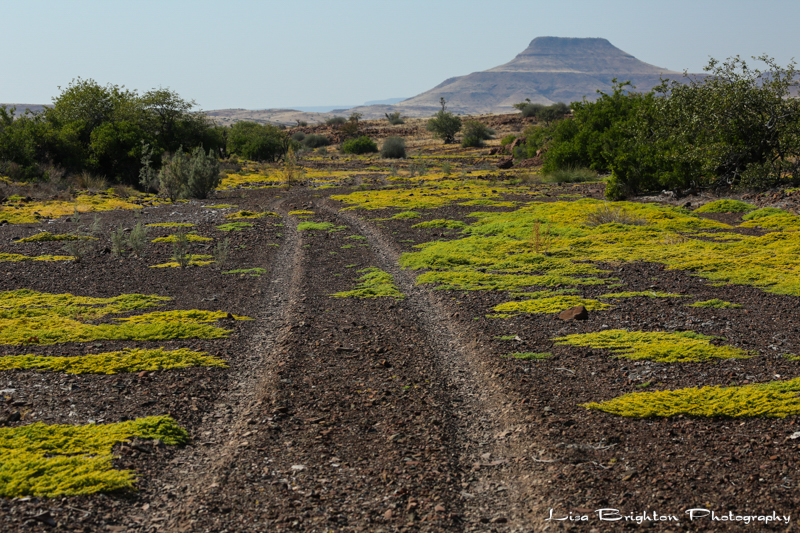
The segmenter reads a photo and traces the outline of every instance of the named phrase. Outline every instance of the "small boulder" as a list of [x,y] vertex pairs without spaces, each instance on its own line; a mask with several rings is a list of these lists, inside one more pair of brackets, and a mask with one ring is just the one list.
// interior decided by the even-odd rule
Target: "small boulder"
[[499,169],[510,169],[513,165],[513,160],[512,156],[507,158],[503,159],[498,162],[497,167]]
[[580,305],[563,311],[558,315],[558,318],[564,320],[587,320],[589,316],[588,312],[584,306]]

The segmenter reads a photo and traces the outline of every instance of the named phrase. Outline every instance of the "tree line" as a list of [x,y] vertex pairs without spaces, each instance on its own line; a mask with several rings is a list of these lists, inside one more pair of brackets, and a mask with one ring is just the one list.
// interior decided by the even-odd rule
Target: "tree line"
[[610,95],[601,91],[596,101],[572,102],[572,116],[544,125],[532,125],[524,131],[525,143],[516,149],[515,157],[526,158],[541,154],[544,173],[571,168],[588,168],[611,175],[606,190],[607,198],[618,199],[643,192],[666,189],[682,194],[692,190],[731,188],[761,189],[800,182],[800,101],[797,97],[798,77],[794,62],[784,69],[768,56],[754,58],[766,66],[761,69],[753,68],[738,56],[722,62],[711,59],[702,76],[685,75],[685,79],[665,81],[648,93],[635,92],[629,82],[615,82]]
[[276,161],[285,155],[291,143],[288,134],[276,126],[244,122],[225,127],[216,124],[203,113],[195,111],[196,102],[185,99],[172,90],[160,88],[142,93],[113,84],[101,85],[91,79],[74,79],[53,101],[53,105],[38,113],[21,113],[0,105],[0,174],[21,181],[47,180],[53,169],[70,174],[88,172],[105,177],[108,181],[143,188],[156,184],[153,179],[141,177],[144,161],[149,169],[157,172],[165,161],[172,161],[176,154],[194,152],[201,147],[210,157],[221,158],[233,152],[245,158],[264,161]]

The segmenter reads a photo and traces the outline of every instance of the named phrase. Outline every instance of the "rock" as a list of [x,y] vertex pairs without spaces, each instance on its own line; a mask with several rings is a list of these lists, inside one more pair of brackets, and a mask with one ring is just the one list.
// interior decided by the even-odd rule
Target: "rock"
[[517,137],[514,141],[505,147],[506,151],[507,152],[512,155],[513,155],[515,149],[519,146],[523,144],[524,144],[525,140],[523,137]]
[[504,152],[505,147],[503,146],[498,146],[496,147],[492,147],[489,152],[488,155],[497,155]]
[[559,319],[566,320],[587,320],[589,316],[588,312],[584,306],[581,305],[562,311],[558,316]]
[[512,156],[507,158],[503,159],[498,162],[497,167],[499,169],[510,169],[513,165],[513,160]]

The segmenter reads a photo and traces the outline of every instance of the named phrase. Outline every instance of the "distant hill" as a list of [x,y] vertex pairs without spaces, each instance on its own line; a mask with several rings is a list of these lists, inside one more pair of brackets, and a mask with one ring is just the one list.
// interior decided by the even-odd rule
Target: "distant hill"
[[510,62],[488,70],[446,80],[432,89],[400,103],[395,107],[422,106],[438,108],[441,96],[447,99],[449,110],[466,114],[513,112],[512,105],[528,98],[535,103],[550,104],[561,101],[567,103],[584,99],[595,100],[597,90],[610,91],[614,77],[621,81],[631,81],[638,90],[647,91],[659,84],[661,77],[676,79],[684,74],[648,64],[615,47],[607,39],[593,38],[538,37]]
[[0,106],[6,106],[9,110],[12,108],[16,108],[15,112],[15,116],[19,116],[23,114],[28,109],[34,113],[38,113],[47,108],[52,107],[52,105],[29,104],[11,103],[0,103]]

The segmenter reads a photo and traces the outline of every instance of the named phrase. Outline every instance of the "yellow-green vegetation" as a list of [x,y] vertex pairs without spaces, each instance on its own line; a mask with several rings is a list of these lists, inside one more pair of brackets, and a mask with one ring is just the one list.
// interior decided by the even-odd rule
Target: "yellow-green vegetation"
[[438,272],[434,271],[423,273],[416,278],[417,284],[424,284],[428,283],[439,284],[435,289],[440,290],[474,290],[515,291],[524,287],[535,286],[548,286],[552,287],[560,285],[602,284],[602,280],[594,278],[577,278],[555,274],[543,275],[514,275],[492,274],[477,272]]
[[287,214],[292,215],[312,215],[316,214],[312,211],[306,210],[299,210],[295,211],[291,211]]
[[742,227],[758,227],[766,230],[785,231],[800,231],[800,216],[784,212],[774,212],[779,210],[772,211],[764,216],[758,216],[747,218],[752,214],[774,209],[775,208],[766,208],[753,212],[743,216],[746,221],[739,226]]
[[726,199],[721,199],[706,204],[694,211],[696,213],[735,213],[752,211],[758,208],[751,204],[742,201]]
[[333,223],[327,222],[317,222],[305,221],[298,224],[297,229],[298,231],[319,230],[328,230],[335,227]]
[[581,305],[588,310],[594,311],[607,309],[612,306],[592,299],[586,299],[576,296],[562,295],[529,300],[508,302],[495,306],[493,310],[502,313],[493,317],[506,318],[513,315],[509,313],[558,313],[567,309]]
[[205,207],[215,209],[223,209],[234,208],[238,207],[237,205],[227,204],[218,204],[214,205],[208,205],[203,207]]
[[44,218],[55,218],[72,215],[76,212],[83,213],[97,211],[105,211],[121,209],[141,209],[143,204],[152,205],[160,202],[156,197],[148,195],[135,199],[124,199],[116,195],[106,192],[95,194],[86,194],[78,196],[74,201],[55,201],[7,203],[0,207],[0,221],[5,221],[12,224],[27,223],[35,223]]
[[[175,243],[178,239],[178,235],[171,235],[169,236],[157,238],[150,242],[157,243]],[[213,241],[213,238],[208,237],[204,237],[197,235],[191,234],[187,234],[186,237],[189,242]]]
[[240,275],[248,274],[253,277],[258,277],[267,272],[267,270],[263,268],[257,268],[241,269],[226,271],[222,272],[225,274],[242,274]]
[[[210,258],[214,257],[212,255],[203,254],[199,255],[189,255],[189,259],[188,266],[205,266],[210,264],[215,261]],[[151,268],[177,268],[181,265],[176,261],[169,262],[155,265],[151,265]]]
[[406,219],[410,219],[421,218],[421,214],[417,212],[413,211],[404,211],[395,214],[390,218],[399,220]]
[[360,282],[354,290],[335,293],[331,296],[338,297],[350,297],[363,298],[386,297],[404,298],[404,296],[399,290],[395,284],[391,275],[375,267],[370,267],[357,272],[365,274],[356,280]]
[[0,370],[21,369],[44,370],[74,374],[92,373],[97,374],[114,374],[122,372],[156,371],[197,366],[226,367],[226,363],[222,360],[204,353],[182,349],[167,351],[160,349],[129,349],[121,351],[68,357],[51,357],[32,354],[8,356],[0,356]]
[[800,377],[789,381],[782,381],[733,387],[708,386],[708,387],[636,393],[627,394],[605,402],[583,404],[586,408],[600,410],[625,417],[665,417],[683,415],[706,417],[783,417],[800,415]]
[[166,222],[164,223],[153,223],[145,225],[148,227],[163,227],[167,228],[186,227],[193,227],[195,224],[190,223]]
[[104,298],[77,296],[68,293],[60,294],[43,293],[27,289],[20,289],[0,293],[0,320],[23,318],[35,318],[45,316],[63,316],[81,320],[98,319],[110,314],[119,314],[137,310],[145,310],[162,304],[172,298],[155,295],[145,295],[136,293]]
[[778,216],[790,214],[788,212],[782,209],[770,207],[765,207],[748,213],[742,216],[742,220],[751,220],[778,215]]
[[0,262],[10,262],[33,261],[66,261],[73,260],[76,258],[72,256],[45,255],[37,256],[27,256],[19,254],[5,253],[0,253]]
[[272,212],[264,212],[258,213],[246,210],[242,210],[237,212],[229,214],[225,216],[228,219],[255,219],[269,216],[272,217],[277,217],[281,216]]
[[15,428],[0,428],[0,497],[38,496],[43,497],[70,496],[132,488],[134,479],[132,471],[119,471],[112,468],[112,446],[133,437],[148,439],[158,439],[168,445],[185,444],[189,435],[168,416],[143,418],[115,424],[77,426],[65,425],[46,425],[40,422]]
[[[483,199],[494,200],[500,199],[503,194],[516,194],[525,193],[529,189],[520,189],[500,184],[488,184],[483,182],[463,181],[449,179],[437,181],[430,181],[425,184],[412,188],[385,189],[365,191],[358,191],[345,195],[334,195],[330,198],[351,205],[345,209],[384,209],[394,207],[408,210],[419,209],[437,208],[456,203],[462,200],[466,201]],[[424,180],[430,179],[427,175]]]
[[457,229],[461,229],[466,228],[467,224],[461,221],[454,220],[440,219],[434,219],[436,220],[427,221],[413,225],[412,228],[436,228]]
[[222,231],[242,231],[243,229],[253,227],[253,223],[243,222],[232,222],[216,226],[216,229]]
[[515,207],[517,204],[517,202],[509,201],[500,201],[488,199],[476,199],[471,201],[461,202],[457,205],[468,206],[478,206],[507,207]]
[[733,303],[718,299],[712,299],[705,301],[699,301],[689,305],[690,307],[713,308],[723,309],[724,308],[741,308],[742,305]]
[[533,352],[519,352],[507,354],[507,357],[512,357],[516,359],[523,360],[543,360],[552,357],[552,353],[548,352],[543,352],[539,353]]
[[631,331],[621,329],[570,335],[553,339],[558,345],[587,346],[594,348],[611,350],[616,356],[636,360],[649,360],[666,363],[685,362],[704,362],[716,359],[738,359],[749,358],[751,354],[730,346],[716,346],[709,342],[717,338],[688,331],[675,333]]
[[83,236],[72,234],[52,234],[48,232],[43,232],[12,242],[17,243],[46,242],[53,241],[92,240],[96,240],[96,238],[88,236]]
[[[511,277],[521,274],[555,275],[565,277],[581,276],[584,285],[592,275],[595,283],[604,283],[599,277],[603,272],[591,263],[652,262],[665,264],[668,268],[686,270],[715,281],[752,285],[777,294],[800,295],[800,231],[774,232],[761,236],[754,236],[723,233],[733,227],[700,217],[681,209],[657,205],[620,202],[609,204],[609,209],[623,209],[632,216],[646,220],[647,225],[605,224],[591,227],[584,224],[586,213],[603,206],[603,202],[586,199],[572,202],[534,202],[516,211],[471,213],[478,220],[463,229],[464,237],[456,240],[428,242],[417,246],[419,251],[403,254],[401,264],[407,268],[459,273],[459,277],[472,272]],[[731,242],[693,237],[710,230],[723,230],[719,235],[735,237]],[[536,239],[536,225],[548,227],[546,238]],[[770,216],[759,220],[779,220],[784,216]]]
[[126,340],[149,341],[190,338],[214,339],[227,336],[229,330],[213,326],[207,323],[227,317],[227,313],[190,310],[154,312],[128,317],[118,318],[119,324],[108,323],[92,324],[87,321],[99,319],[111,314],[121,314],[150,308],[171,299],[154,295],[129,294],[108,298],[79,297],[68,294],[49,294],[23,289],[15,291],[0,293],[0,344],[52,344],[68,342],[84,342],[98,340]]
[[639,297],[662,298],[668,298],[685,297],[687,296],[675,293],[670,293],[659,291],[625,291],[627,292],[609,293],[598,296],[601,298],[622,298]]
[[180,323],[184,322],[205,323],[227,318],[237,320],[254,320],[245,316],[234,315],[221,311],[189,310],[176,310],[174,311],[157,311],[129,317],[119,318],[116,320],[134,324]]

